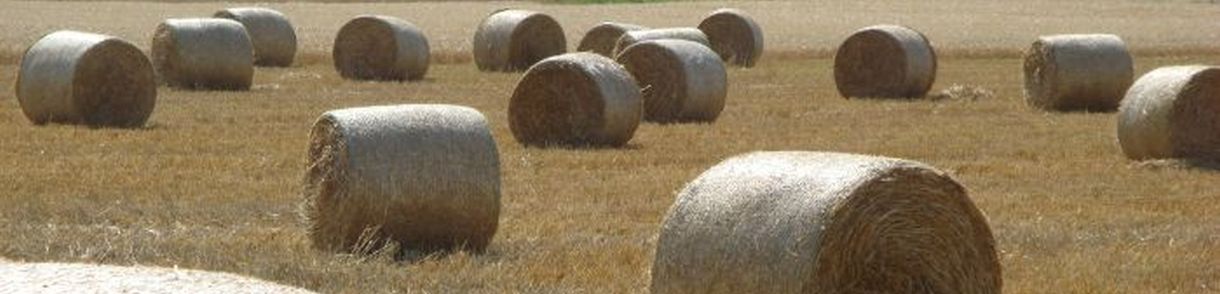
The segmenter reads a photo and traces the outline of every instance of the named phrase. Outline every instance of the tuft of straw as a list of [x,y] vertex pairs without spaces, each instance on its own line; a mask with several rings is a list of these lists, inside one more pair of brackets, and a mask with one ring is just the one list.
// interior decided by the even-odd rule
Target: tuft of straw
[[333,57],[334,66],[343,78],[358,80],[379,80],[402,81],[423,79],[428,69],[430,61],[430,48],[427,39],[421,30],[411,23],[394,17],[375,15],[360,15],[347,22],[339,31],[334,42]]
[[837,153],[788,151],[784,152],[755,152],[730,158],[702,173],[679,193],[660,230],[652,274],[651,293],[1000,293],[1002,277],[994,238],[986,219],[967,194],[966,189],[945,173],[922,163],[899,159]]
[[314,247],[324,251],[363,253],[390,243],[410,252],[430,252],[452,250],[483,252],[497,231],[500,208],[500,167],[497,149],[486,120],[478,111],[467,107],[447,105],[396,105],[353,108],[329,111],[319,118],[312,129],[304,187],[302,215],[308,225],[309,237]]
[[504,9],[492,13],[480,24],[473,39],[473,52],[475,63],[480,70],[509,72],[525,70],[540,60],[566,52],[566,39],[562,28],[556,20],[548,15],[533,11],[514,9]]
[[626,32],[616,41],[613,56],[617,57],[624,50],[634,44],[642,41],[668,39],[678,39],[696,42],[705,46],[710,46],[708,38],[703,32],[696,28],[661,28],[659,29],[649,29]]
[[745,67],[753,67],[763,52],[764,40],[762,31],[753,18],[741,10],[729,8],[722,8],[712,12],[699,24],[698,28],[705,33],[713,50],[725,61],[730,64]]
[[157,26],[152,42],[151,59],[160,80],[170,87],[192,89],[248,90],[252,83],[254,71],[253,67],[254,51],[250,38],[242,24],[229,19],[201,18],[192,19],[168,19]]
[[936,76],[937,62],[935,52],[926,37],[920,33],[907,27],[891,25],[878,25],[864,28],[855,32],[840,45],[834,57],[834,75],[837,89],[844,98],[914,98],[923,97],[930,89]]
[[243,7],[241,8],[230,8],[214,12],[214,17],[234,20],[239,22],[245,27],[254,48],[254,64],[258,66],[287,67],[292,65],[297,49],[297,37],[294,29],[288,18],[278,11],[266,8],[252,7]]
[[995,93],[992,91],[983,87],[974,85],[969,85],[953,84],[952,86],[932,95],[928,95],[927,99],[932,100],[946,100],[969,101],[976,101],[990,99],[994,97]]
[[151,62],[139,49],[129,42],[110,36],[72,31],[59,31],[46,35],[26,50],[17,75],[16,96],[26,117],[32,122],[39,125],[51,122],[82,124],[92,126],[139,127],[144,125],[154,110],[157,93],[155,75]]
[[1027,104],[1038,109],[1057,111],[1084,110],[1114,111],[1133,79],[1133,62],[1124,42],[1117,35],[1093,34],[1091,35],[1064,35],[1042,36],[1024,53],[1024,93]]
[[508,114],[511,131],[518,142],[528,146],[622,146],[631,139],[641,120],[643,105],[640,89],[632,75],[621,65],[606,57],[591,53],[571,53],[545,59],[529,69],[518,83],[510,101]]
[[577,51],[582,52],[593,52],[608,57],[613,58],[614,48],[619,38],[627,32],[647,29],[646,27],[630,24],[611,22],[602,22],[589,30],[580,41]]
[[709,48],[699,43],[677,39],[663,39],[639,42],[624,50],[617,59],[634,77],[644,91],[644,120],[664,123],[675,122],[714,122],[723,109],[727,92],[727,75],[725,67],[717,54]]
[[1120,147],[1128,158],[1137,160],[1182,158],[1198,160],[1220,160],[1220,67],[1213,66],[1193,65],[1163,67],[1152,71],[1139,78],[1130,88],[1121,102],[1117,125],[1117,136]]

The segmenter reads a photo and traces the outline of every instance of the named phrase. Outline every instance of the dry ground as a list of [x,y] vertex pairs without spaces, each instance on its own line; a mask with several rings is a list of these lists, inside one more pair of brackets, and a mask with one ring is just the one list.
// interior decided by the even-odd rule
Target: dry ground
[[[550,150],[521,148],[508,132],[505,105],[519,74],[480,74],[459,55],[480,16],[498,6],[524,6],[554,12],[569,29],[570,43],[602,17],[658,26],[689,24],[721,2],[646,5],[560,6],[514,3],[391,4],[275,4],[293,17],[302,32],[305,56],[297,68],[259,69],[251,92],[185,92],[161,88],[157,109],[148,128],[137,130],[92,129],[68,126],[32,127],[21,114],[12,89],[19,52],[43,34],[60,26],[116,34],[145,45],[151,28],[163,17],[205,14],[225,4],[4,2],[0,33],[0,147],[0,259],[158,265],[234,272],[326,292],[380,292],[418,290],[433,292],[637,292],[645,290],[658,225],[678,189],[697,174],[726,157],[753,150],[823,150],[875,154],[919,160],[952,172],[967,187],[995,230],[1004,267],[1007,293],[1206,293],[1220,290],[1220,171],[1137,167],[1122,157],[1115,142],[1113,113],[1050,114],[1029,110],[1021,100],[1020,61],[1013,56],[1037,34],[1074,31],[1122,33],[1137,51],[1137,75],[1166,64],[1220,63],[1220,5],[1176,1],[999,2],[958,0],[885,2],[840,0],[820,2],[738,2],[762,21],[772,51],[756,69],[731,71],[728,104],[720,120],[712,125],[643,125],[627,150]],[[437,256],[420,262],[400,263],[381,257],[359,259],[311,251],[296,215],[309,126],[322,111],[344,107],[398,103],[449,103],[473,106],[489,116],[501,154],[504,190],[501,229],[487,254]],[[997,95],[977,101],[849,101],[836,96],[826,52],[853,28],[876,22],[902,22],[924,28],[945,53],[936,90],[959,84],[985,87]],[[366,11],[413,19],[430,33],[437,51],[449,52],[448,64],[434,64],[427,81],[406,84],[349,82],[339,79],[326,58],[330,35],[348,16]]]

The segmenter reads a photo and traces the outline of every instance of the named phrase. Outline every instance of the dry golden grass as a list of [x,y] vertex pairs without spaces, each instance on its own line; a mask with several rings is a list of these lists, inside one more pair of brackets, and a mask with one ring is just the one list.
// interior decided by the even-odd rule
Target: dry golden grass
[[[1172,168],[1138,168],[1123,158],[1115,142],[1113,113],[1049,114],[1030,110],[1021,99],[1021,62],[1016,55],[1036,34],[1103,30],[1124,35],[1136,51],[1137,75],[1166,64],[1217,63],[1220,6],[1179,2],[1023,2],[1019,8],[988,1],[891,2],[842,0],[826,2],[747,2],[738,4],[761,20],[770,49],[756,69],[731,69],[728,103],[719,121],[711,125],[642,125],[628,150],[548,150],[523,148],[513,141],[507,126],[507,101],[519,74],[480,74],[462,53],[481,15],[501,4],[551,11],[569,28],[569,47],[604,14],[653,27],[694,23],[718,2],[584,7],[510,3],[394,4],[277,4],[302,30],[305,54],[299,67],[257,70],[251,92],[187,92],[162,88],[150,128],[138,130],[91,129],[69,126],[34,127],[22,116],[12,90],[19,53],[41,34],[62,26],[123,36],[147,48],[150,30],[163,17],[206,15],[222,4],[89,3],[89,14],[71,18],[81,3],[9,2],[0,16],[0,106],[0,192],[0,257],[17,260],[162,265],[234,272],[326,292],[380,292],[418,290],[433,292],[644,292],[658,225],[681,185],[726,157],[753,150],[824,150],[885,155],[922,161],[952,172],[968,188],[998,235],[1007,293],[1205,293],[1220,290],[1220,172]],[[487,254],[435,256],[416,262],[395,262],[383,255],[361,259],[312,251],[296,214],[310,124],[325,109],[395,103],[452,103],[475,107],[488,115],[502,156],[504,204],[500,229]],[[980,86],[996,94],[979,100],[901,101],[845,100],[836,95],[826,52],[856,27],[890,19],[921,27],[945,50],[960,53],[943,58],[934,92],[955,84]],[[328,42],[348,16],[366,12],[396,15],[419,23],[453,64],[434,65],[425,81],[417,83],[368,83],[341,80],[330,65]]]

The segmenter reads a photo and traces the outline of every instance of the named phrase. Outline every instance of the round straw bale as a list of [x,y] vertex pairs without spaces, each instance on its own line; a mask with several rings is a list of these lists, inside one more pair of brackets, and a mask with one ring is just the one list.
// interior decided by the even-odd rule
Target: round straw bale
[[641,92],[636,81],[623,66],[606,57],[591,53],[573,53],[548,58],[531,67],[517,85],[509,104],[509,116],[510,128],[517,141],[525,145],[540,146],[556,145],[579,146],[622,146],[632,138],[642,116]]
[[1136,81],[1127,92],[1121,103],[1117,126],[1117,135],[1120,146],[1127,157],[1133,159],[1158,159],[1179,158],[1213,160],[1220,160],[1220,67],[1196,65],[1165,67],[1147,73]]
[[17,77],[16,94],[24,115],[35,124],[44,124],[50,122],[73,123],[95,126],[137,127],[144,125],[154,109],[157,94],[155,77],[151,62],[138,48],[128,42],[114,37],[73,31],[59,31],[44,36],[25,52]]
[[1114,35],[1094,34],[1092,35],[1058,35],[1041,37],[1024,53],[1024,91],[1026,102],[1031,106],[1045,110],[1086,110],[1113,111],[1118,107],[1120,100],[1133,80],[1133,61],[1122,39]]
[[365,80],[420,80],[426,75],[430,61],[430,47],[424,33],[412,23],[394,17],[373,15],[363,15],[350,20],[340,29],[334,43],[333,55],[334,65],[341,76],[348,79]]
[[939,170],[920,163],[905,160],[848,154],[813,152],[757,152],[730,158],[704,172],[681,191],[661,226],[652,274],[651,293],[1000,293],[1002,280],[994,239],[987,221],[960,184]]
[[892,25],[878,25],[864,28],[855,32],[840,45],[834,58],[834,75],[837,89],[844,98],[864,97],[885,98],[915,98],[924,96],[930,89],[936,76],[937,62],[935,52],[926,37],[917,31],[905,27]]
[[649,40],[672,39],[678,39],[696,42],[705,46],[709,46],[709,42],[707,37],[703,32],[696,28],[663,28],[659,29],[649,29],[626,32],[615,42],[614,55],[615,57],[627,48],[636,43]]
[[663,39],[640,42],[629,47],[620,54],[617,59],[634,77],[643,89],[644,109],[644,119],[648,121],[661,122],[714,122],[724,108],[727,91],[727,75],[725,67],[717,54],[709,48],[699,43],[676,39]]
[[703,20],[698,27],[707,36],[712,49],[724,60],[731,64],[746,67],[752,67],[763,52],[764,39],[761,29],[751,17],[741,10],[728,8],[723,8],[714,11]]
[[589,30],[580,41],[577,51],[584,52],[591,52],[613,58],[614,48],[618,39],[626,32],[647,29],[645,27],[632,24],[609,22],[602,22]]
[[285,67],[292,65],[297,49],[297,38],[293,26],[287,17],[278,11],[266,8],[249,7],[245,8],[231,8],[217,11],[213,17],[235,20],[243,24],[252,42],[255,57],[254,64],[260,66]]
[[52,263],[0,263],[0,292],[11,293],[301,293],[314,293],[304,289],[281,285],[266,281],[234,274],[198,270],[158,267]]
[[304,202],[301,213],[309,226],[309,235],[315,248],[327,251],[362,253],[359,248],[394,240],[404,249],[420,252],[451,250],[483,251],[497,230],[500,205],[500,166],[496,146],[485,118],[480,112],[467,107],[446,105],[397,105],[354,108],[329,111],[321,116],[312,129],[307,171],[304,183]]
[[555,19],[548,15],[528,10],[507,9],[497,11],[488,16],[479,26],[473,40],[473,51],[476,64],[479,69],[485,71],[521,71],[546,58],[565,53],[567,49],[565,36],[561,26]]
[[161,80],[171,87],[193,89],[249,90],[253,79],[253,45],[242,23],[227,19],[197,19],[168,19],[157,26],[152,42],[151,56],[154,67]]

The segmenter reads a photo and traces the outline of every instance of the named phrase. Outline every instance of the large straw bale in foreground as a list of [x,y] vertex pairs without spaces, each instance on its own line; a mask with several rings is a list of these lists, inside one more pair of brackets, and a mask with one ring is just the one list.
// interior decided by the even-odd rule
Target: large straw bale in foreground
[[73,31],[59,31],[44,36],[26,51],[17,75],[16,96],[26,117],[36,124],[44,124],[50,122],[75,123],[93,126],[138,127],[144,125],[154,109],[157,94],[155,77],[152,65],[147,57],[131,43],[114,37]]
[[313,292],[304,289],[281,285],[266,281],[234,274],[185,269],[136,266],[128,267],[105,265],[49,263],[12,263],[0,261],[0,293],[234,293],[281,293],[304,294]]
[[917,31],[905,27],[890,25],[878,25],[861,29],[855,32],[840,45],[834,58],[834,76],[837,88],[841,95],[846,98],[862,97],[883,98],[915,98],[924,96],[930,89],[936,76],[937,62],[935,53],[927,38]]
[[985,218],[968,197],[965,189],[943,172],[920,163],[905,160],[847,154],[812,152],[756,152],[728,159],[706,171],[681,191],[661,227],[652,275],[652,293],[1000,293],[1002,280],[994,239]]
[[563,29],[555,19],[548,15],[528,10],[507,9],[497,11],[487,17],[479,26],[473,40],[473,50],[475,63],[481,71],[521,71],[546,58],[565,53],[567,45]]
[[411,23],[394,17],[373,15],[361,15],[347,22],[339,31],[334,42],[333,55],[334,66],[343,78],[362,80],[393,80],[398,81],[422,79],[428,71],[430,60],[430,46],[423,32]]
[[1096,34],[1092,35],[1057,35],[1040,37],[1024,54],[1024,92],[1027,103],[1036,108],[1047,110],[1088,110],[1111,111],[1117,108],[1125,92],[1132,82],[1133,76],[1133,61],[1122,39],[1115,35]]
[[461,249],[483,252],[497,230],[500,207],[500,168],[496,146],[484,116],[472,108],[446,105],[398,105],[354,108],[330,111],[319,117],[312,130],[302,212],[309,225],[309,235],[315,248],[328,251],[364,253],[363,249],[378,248],[387,241],[395,241],[405,249],[418,252]]
[[685,40],[699,43],[705,46],[710,46],[708,38],[703,32],[696,28],[662,28],[658,29],[650,29],[631,31],[625,33],[616,41],[613,56],[617,57],[625,49],[637,43],[650,40],[673,39]]
[[242,24],[233,20],[209,18],[211,19],[167,19],[156,28],[152,43],[151,55],[153,64],[161,81],[172,87],[193,89],[248,90],[252,83],[254,71],[253,67],[254,51],[250,38]]
[[712,12],[699,24],[698,28],[705,33],[712,49],[727,63],[744,67],[752,67],[763,53],[764,41],[762,30],[753,19],[742,10],[728,8],[722,8]]
[[243,24],[251,40],[254,50],[254,64],[260,66],[285,67],[292,65],[297,49],[297,37],[294,29],[288,18],[278,11],[266,8],[249,7],[231,8],[218,11],[214,13],[214,17],[234,20]]
[[616,58],[634,77],[644,90],[644,119],[648,121],[661,122],[714,122],[724,108],[727,91],[727,75],[725,67],[717,54],[709,48],[696,42],[674,39],[664,39],[639,42],[627,49]]
[[1163,67],[1145,74],[1130,87],[1122,101],[1118,118],[1117,133],[1119,144],[1129,159],[1157,159],[1178,158],[1220,160],[1220,67],[1196,65]]
[[613,54],[616,43],[621,36],[627,32],[648,29],[645,27],[632,24],[609,22],[602,22],[589,30],[580,41],[577,51],[582,52],[591,52],[608,57],[614,58]]
[[540,146],[558,145],[575,146],[622,146],[632,138],[641,119],[643,106],[640,89],[636,81],[625,68],[609,58],[591,53],[570,53],[546,59],[530,68],[516,86],[509,104],[509,118],[510,128],[517,141],[525,145]]

